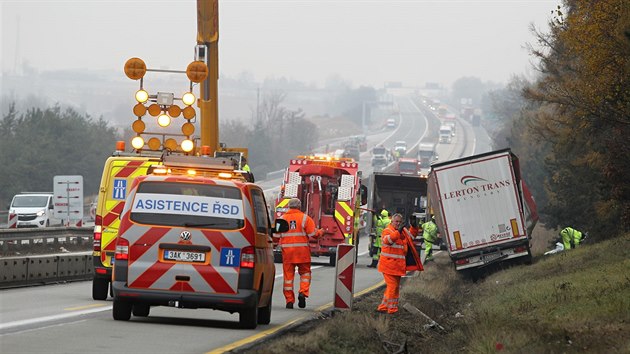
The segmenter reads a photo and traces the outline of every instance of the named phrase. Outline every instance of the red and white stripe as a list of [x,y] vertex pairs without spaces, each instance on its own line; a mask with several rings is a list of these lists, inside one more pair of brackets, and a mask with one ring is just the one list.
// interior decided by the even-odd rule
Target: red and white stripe
[[334,308],[338,310],[352,310],[352,304],[354,292],[354,278],[356,254],[354,245],[344,244],[338,244],[337,249],[336,274],[334,304]]
[[17,228],[18,215],[16,214],[10,213],[8,219],[8,228]]

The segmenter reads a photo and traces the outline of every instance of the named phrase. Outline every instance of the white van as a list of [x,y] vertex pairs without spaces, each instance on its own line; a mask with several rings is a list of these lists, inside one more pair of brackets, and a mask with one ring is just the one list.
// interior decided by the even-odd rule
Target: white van
[[53,202],[53,193],[48,193],[24,192],[14,196],[9,208],[9,225],[12,218],[17,214],[17,228],[31,228],[48,227],[54,225],[61,226],[61,220],[54,217]]

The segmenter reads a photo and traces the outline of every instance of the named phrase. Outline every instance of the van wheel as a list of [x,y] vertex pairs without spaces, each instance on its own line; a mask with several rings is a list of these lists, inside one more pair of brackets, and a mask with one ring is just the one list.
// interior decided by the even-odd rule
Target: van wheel
[[271,319],[272,303],[272,297],[270,296],[268,305],[259,309],[258,310],[258,314],[257,323],[260,324],[266,325],[270,323]]
[[132,303],[124,301],[118,300],[114,300],[113,303],[113,318],[116,320],[124,321],[128,321],[131,317],[132,307]]
[[[275,283],[275,278],[271,283],[269,298],[269,302],[268,302],[267,306],[258,309],[257,322],[258,324],[262,324],[266,325],[270,323],[271,319],[272,304],[273,294],[273,290]],[[264,288],[264,278],[262,278],[260,283],[258,297],[259,302]]]
[[283,259],[282,261],[282,253],[278,252],[274,252],[274,263],[282,263]]
[[134,303],[132,307],[132,312],[134,316],[141,317],[146,317],[149,315],[150,309],[150,305],[142,303]]
[[256,303],[252,308],[244,310],[239,313],[239,326],[244,329],[254,329],[257,327],[258,313],[258,307]]
[[107,298],[110,283],[107,279],[99,278],[95,278],[93,279],[92,288],[92,296],[94,300],[106,300]]

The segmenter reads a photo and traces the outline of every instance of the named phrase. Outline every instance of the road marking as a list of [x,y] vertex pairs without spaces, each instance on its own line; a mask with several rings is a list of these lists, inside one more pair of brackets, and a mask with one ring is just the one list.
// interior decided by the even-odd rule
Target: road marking
[[63,310],[70,311],[74,311],[86,309],[91,308],[96,308],[105,306],[106,305],[98,304],[89,304],[91,305],[80,306],[78,307],[66,308]]
[[112,306],[110,305],[108,306],[103,306],[96,308],[68,313],[54,315],[35,318],[23,320],[15,321],[0,324],[0,330],[29,325],[48,322],[84,315],[112,310]]
[[[320,306],[307,314],[294,319],[286,323],[266,330],[251,336],[242,339],[224,346],[205,353],[206,354],[215,354],[227,352],[258,340],[264,337],[269,336],[298,322],[303,320],[312,315],[312,313],[319,313],[333,306],[333,301]],[[380,281],[380,282],[352,296],[355,298],[371,291],[385,284],[384,281]]]

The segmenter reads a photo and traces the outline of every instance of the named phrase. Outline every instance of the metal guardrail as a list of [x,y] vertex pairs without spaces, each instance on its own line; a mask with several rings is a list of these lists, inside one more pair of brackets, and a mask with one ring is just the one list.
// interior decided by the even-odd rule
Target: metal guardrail
[[30,246],[36,243],[41,243],[45,245],[51,242],[55,243],[66,242],[72,242],[80,244],[84,242],[91,242],[93,235],[93,227],[50,227],[47,228],[0,229],[0,242],[2,245],[2,251],[7,252],[10,245],[22,245],[26,240]]

